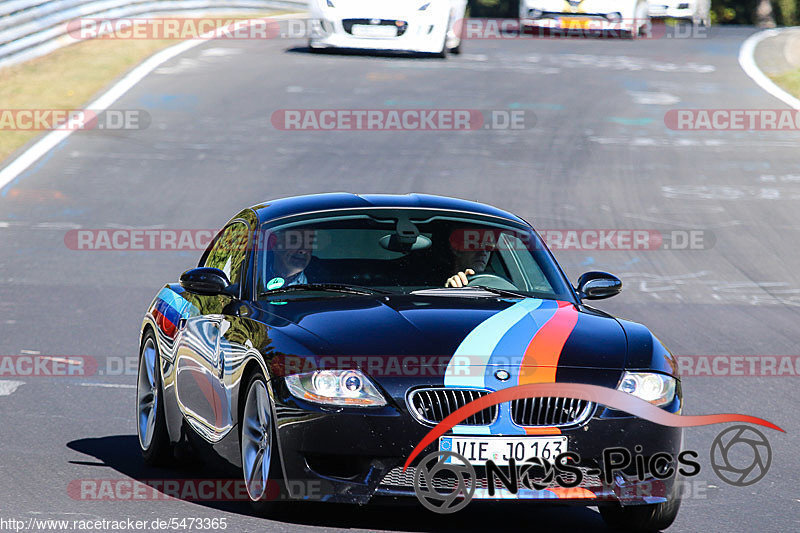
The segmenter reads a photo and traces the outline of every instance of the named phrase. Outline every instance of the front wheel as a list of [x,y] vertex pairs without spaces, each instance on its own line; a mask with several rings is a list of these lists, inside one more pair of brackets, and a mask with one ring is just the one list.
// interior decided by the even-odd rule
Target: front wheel
[[458,55],[461,54],[462,48],[465,32],[465,27],[464,20],[462,19],[455,22],[453,26],[453,33],[457,36],[458,40],[457,45],[449,49],[450,54]]
[[439,52],[433,53],[434,57],[441,58],[446,58],[448,54],[447,31],[446,29],[445,34],[442,43],[441,49]]
[[308,39],[307,45],[307,49],[309,53],[317,54],[321,52],[323,48],[314,47],[312,44],[312,40]]
[[167,430],[165,413],[163,403],[163,389],[161,385],[160,364],[160,356],[155,338],[151,330],[144,337],[140,353],[137,384],[137,430],[141,452],[145,463],[152,466],[164,464],[172,455],[172,451]]
[[271,509],[274,503],[274,496],[278,491],[271,490],[270,479],[275,479],[274,473],[277,469],[277,461],[273,462],[276,438],[271,412],[271,403],[263,375],[257,371],[251,378],[247,386],[244,406],[241,411],[240,424],[241,457],[245,484],[253,508],[260,513],[264,513]]
[[677,492],[677,479],[672,494],[666,502],[655,504],[639,505],[623,507],[618,505],[608,506],[599,506],[600,514],[607,525],[614,530],[633,532],[656,532],[666,529],[673,523],[677,516],[681,502],[680,496]]

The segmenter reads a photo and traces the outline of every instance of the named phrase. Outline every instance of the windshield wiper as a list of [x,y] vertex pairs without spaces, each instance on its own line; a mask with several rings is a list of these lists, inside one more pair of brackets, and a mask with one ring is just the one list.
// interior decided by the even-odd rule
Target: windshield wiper
[[481,289],[488,292],[503,296],[517,298],[528,298],[529,296],[509,290],[490,287],[485,285],[466,286],[466,288],[474,288]]
[[365,295],[384,294],[392,294],[391,292],[383,290],[344,284],[318,283],[309,283],[307,284],[299,284],[278,288],[261,293],[260,297],[268,296],[290,292],[309,291],[334,292],[339,293]]
[[430,291],[455,292],[467,289],[476,289],[485,291],[490,293],[507,297],[520,298],[529,298],[530,296],[512,291],[490,287],[483,285],[469,285],[471,286],[457,287],[438,287],[413,291],[412,294]]

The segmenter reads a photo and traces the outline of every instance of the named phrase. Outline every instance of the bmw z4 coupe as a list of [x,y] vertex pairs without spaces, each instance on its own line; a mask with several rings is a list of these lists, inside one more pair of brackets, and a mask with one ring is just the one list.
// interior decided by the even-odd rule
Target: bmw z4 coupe
[[[141,328],[136,423],[142,455],[149,464],[170,464],[177,445],[229,468],[245,485],[252,504],[265,510],[273,498],[267,489],[272,482],[280,486],[285,498],[364,504],[374,500],[415,498],[414,475],[422,456],[403,466],[425,435],[459,409],[490,394],[527,384],[588,384],[635,397],[672,414],[681,412],[683,399],[675,358],[644,325],[613,317],[585,302],[615,295],[623,288],[619,278],[604,272],[585,272],[573,287],[533,227],[515,215],[481,203],[428,195],[362,195],[332,193],[273,200],[242,210],[222,228],[194,267],[160,289],[146,312]],[[652,469],[636,472],[636,464],[620,470],[610,479],[600,480],[611,447],[628,447],[645,465],[658,455],[673,460],[681,453],[682,429],[658,424],[599,403],[557,396],[517,399],[488,407],[454,424],[423,452],[458,450],[482,476],[490,458],[500,465],[574,452],[581,479],[579,485],[489,490],[480,484],[474,498],[598,506],[607,522],[649,529],[669,526],[680,504],[674,476],[666,478]],[[658,493],[630,490],[656,478],[663,483]]]

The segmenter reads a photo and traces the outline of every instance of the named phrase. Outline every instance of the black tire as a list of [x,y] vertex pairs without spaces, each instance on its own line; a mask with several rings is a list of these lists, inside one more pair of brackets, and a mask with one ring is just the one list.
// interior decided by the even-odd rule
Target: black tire
[[666,502],[656,504],[638,505],[623,507],[619,505],[599,506],[600,514],[607,525],[613,529],[619,531],[643,533],[660,531],[668,528],[675,520],[679,511],[681,500],[678,491],[678,481],[676,480],[671,494]]
[[[282,472],[277,447],[276,427],[271,414],[271,401],[268,394],[267,399],[270,406],[270,423],[272,429],[270,439],[271,443],[270,450],[270,465],[268,475],[267,487],[261,500],[253,500],[248,489],[248,494],[251,507],[257,514],[262,515],[270,514],[279,503],[282,489],[274,490],[281,486]],[[239,407],[239,426],[240,454],[243,448],[242,442],[245,423],[244,414],[247,400],[252,388],[260,383],[266,390],[266,380],[260,370],[253,373],[247,381],[240,398]],[[247,478],[244,473],[245,459],[242,453],[242,475],[247,485]]]
[[[160,354],[155,336],[149,329],[143,338],[140,349],[137,382],[137,433],[139,437],[140,448],[144,462],[151,466],[163,466],[173,459],[173,452],[168,433],[164,408],[164,398],[160,367]],[[141,384],[142,359],[144,358],[145,350],[148,346],[155,350],[153,376],[155,380],[155,418],[152,436],[148,445],[143,442],[143,438],[140,434],[140,408],[142,395],[140,390]]]
[[465,26],[462,19],[460,26],[460,33],[459,38],[458,45],[450,49],[449,52],[452,54],[457,55],[461,54],[463,41],[464,39],[465,29],[464,31]]
[[447,42],[447,38],[446,33],[442,44],[442,48],[440,52],[434,54],[434,57],[441,58],[443,59],[447,57],[448,53]]

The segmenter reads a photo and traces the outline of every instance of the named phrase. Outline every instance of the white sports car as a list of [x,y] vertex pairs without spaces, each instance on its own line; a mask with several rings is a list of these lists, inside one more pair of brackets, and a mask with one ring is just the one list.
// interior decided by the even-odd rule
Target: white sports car
[[636,37],[649,30],[650,21],[648,0],[520,0],[520,19],[524,25],[568,31],[618,32],[631,37]]
[[372,0],[310,0],[310,19],[316,22],[309,38],[309,46],[312,50],[324,48],[344,48],[432,53],[444,57],[448,51],[456,53],[460,52],[461,36],[457,29],[463,26],[460,22],[465,16],[467,0],[386,0],[379,2]]
[[650,15],[654,18],[671,18],[689,20],[695,25],[710,26],[710,14],[711,0],[653,0],[650,4]]

